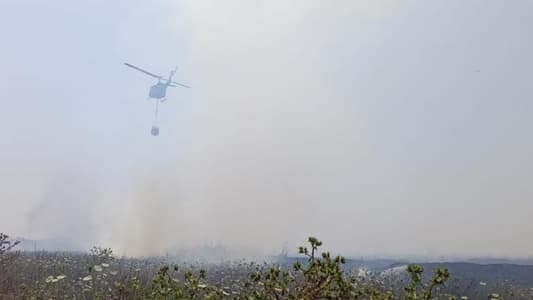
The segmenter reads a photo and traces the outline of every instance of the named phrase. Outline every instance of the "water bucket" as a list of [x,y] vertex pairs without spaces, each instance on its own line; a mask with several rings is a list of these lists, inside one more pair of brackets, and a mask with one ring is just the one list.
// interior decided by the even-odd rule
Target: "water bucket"
[[151,135],[154,136],[158,136],[159,134],[159,128],[155,126],[154,125],[151,129]]

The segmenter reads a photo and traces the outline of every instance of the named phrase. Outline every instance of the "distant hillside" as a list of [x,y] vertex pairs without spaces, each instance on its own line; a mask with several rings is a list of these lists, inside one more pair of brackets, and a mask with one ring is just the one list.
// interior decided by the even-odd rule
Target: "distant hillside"
[[[420,263],[426,271],[424,274],[428,279],[434,269],[438,267],[448,269],[452,275],[451,279],[458,279],[465,290],[469,286],[479,286],[480,282],[489,286],[506,284],[518,286],[525,288],[533,288],[533,265],[507,264],[483,264],[467,262],[441,262],[437,263]],[[404,268],[409,262],[399,260],[387,259],[357,260],[347,258],[345,266],[347,270],[363,268],[371,271],[375,273],[379,273],[396,276],[400,273],[404,273]],[[297,261],[304,262],[306,259],[293,257],[278,258],[278,262],[284,264],[291,264]],[[507,261],[513,262],[512,259]]]
[[506,264],[480,264],[455,262],[457,263],[428,263],[422,264],[426,270],[431,270],[438,267],[448,268],[453,277],[459,279],[462,283],[471,282],[478,284],[482,282],[488,285],[504,282],[508,282],[509,284],[518,285],[525,287],[533,287],[533,266],[528,265]]

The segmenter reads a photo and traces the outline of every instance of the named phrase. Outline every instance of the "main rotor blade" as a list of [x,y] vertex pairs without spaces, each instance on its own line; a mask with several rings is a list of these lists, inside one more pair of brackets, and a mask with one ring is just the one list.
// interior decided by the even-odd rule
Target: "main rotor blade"
[[187,86],[187,85],[172,81],[170,83],[172,84],[170,85],[174,87],[178,85],[186,88],[190,88],[190,86]]
[[144,73],[148,75],[161,80],[163,77],[152,73],[135,66],[128,63],[125,63],[123,64],[129,67]]

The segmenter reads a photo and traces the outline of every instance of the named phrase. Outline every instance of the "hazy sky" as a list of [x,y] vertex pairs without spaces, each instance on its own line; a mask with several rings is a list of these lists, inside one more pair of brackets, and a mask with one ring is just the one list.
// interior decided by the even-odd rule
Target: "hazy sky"
[[[533,200],[533,76],[533,1],[454,0],[438,1],[139,1],[3,0],[0,4],[0,231],[32,238],[70,238],[85,245],[102,244],[131,255],[161,253],[173,248],[209,243],[276,253],[286,241],[293,249],[311,235],[320,237],[330,249],[353,255],[533,255]],[[163,75],[179,65],[175,79],[194,87],[170,89],[160,112],[160,137],[150,137],[154,105],[145,99],[153,79],[122,65],[126,61]]]

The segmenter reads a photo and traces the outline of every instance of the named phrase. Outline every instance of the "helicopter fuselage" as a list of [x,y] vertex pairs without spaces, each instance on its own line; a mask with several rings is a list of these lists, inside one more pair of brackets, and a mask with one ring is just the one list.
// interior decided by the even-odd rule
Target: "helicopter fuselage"
[[166,90],[168,86],[167,84],[160,82],[157,83],[150,88],[149,97],[156,99],[160,99],[165,98],[166,94]]

